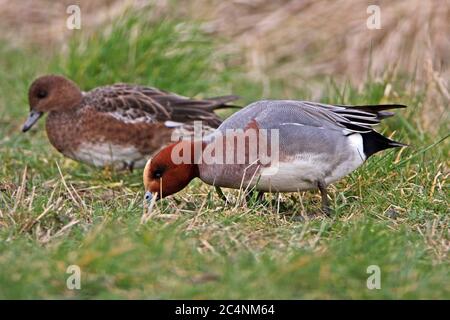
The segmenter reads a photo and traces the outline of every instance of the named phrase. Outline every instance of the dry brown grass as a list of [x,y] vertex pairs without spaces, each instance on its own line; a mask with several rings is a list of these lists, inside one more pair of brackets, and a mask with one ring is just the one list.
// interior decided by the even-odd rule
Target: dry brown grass
[[[132,75],[127,80],[145,81],[155,61],[164,61],[165,70],[179,70],[175,75],[163,71],[164,79],[177,84],[176,92],[196,91],[206,94],[216,89],[213,80],[204,85],[201,72],[208,64],[196,64],[205,57],[202,51],[191,50],[179,60],[188,67],[183,74],[174,59],[165,59],[164,52],[181,49],[171,28],[160,30],[138,26],[135,40],[150,42],[135,52],[143,62],[124,67],[128,54],[128,24],[120,34],[111,27],[110,21],[122,14],[127,5],[142,6],[145,2],[100,1],[90,4],[82,0],[83,38],[92,31],[105,33],[77,43],[89,50],[70,56],[60,52],[71,33],[65,29],[65,6],[44,0],[36,2],[12,2],[0,12],[0,24],[8,25],[0,33],[16,46],[40,45],[44,50],[24,50],[0,51],[0,292],[0,298],[181,298],[196,299],[283,298],[328,299],[395,298],[448,298],[448,254],[449,250],[448,139],[442,133],[437,137],[427,134],[425,127],[445,129],[429,117],[443,118],[438,108],[448,106],[447,58],[430,49],[418,63],[417,78],[408,63],[418,51],[389,52],[403,42],[423,49],[423,43],[399,36],[384,32],[371,68],[380,68],[380,78],[366,82],[367,86],[347,99],[348,103],[377,103],[384,91],[386,100],[410,103],[410,108],[401,112],[382,128],[384,134],[413,145],[409,148],[387,151],[372,158],[359,170],[328,189],[334,213],[333,218],[312,214],[320,209],[320,193],[313,191],[281,195],[269,194],[265,203],[242,202],[242,190],[223,190],[229,202],[222,201],[210,186],[196,181],[177,195],[156,203],[146,223],[141,223],[143,190],[141,172],[128,173],[96,170],[63,158],[47,141],[41,122],[40,129],[23,136],[19,130],[27,112],[26,97],[28,83],[38,72],[52,70],[48,63],[60,64],[59,57],[70,57],[71,65],[61,70],[92,70],[83,66],[87,60],[90,66],[103,65],[102,69],[78,77],[84,88],[112,81],[121,81],[124,74]],[[299,87],[313,83],[319,91],[331,85],[322,78],[328,74],[336,80],[348,78],[358,85],[365,78],[369,40],[364,38],[365,8],[358,19],[352,22],[338,9],[353,13],[361,9],[358,5],[322,7],[325,2],[195,1],[175,8],[166,1],[157,1],[157,10],[151,9],[149,18],[159,19],[163,15],[191,21],[193,17],[204,22],[204,29],[219,39],[204,49],[209,53],[213,47],[232,54],[230,62],[244,67],[252,81],[246,81],[236,72],[232,78],[218,66],[217,73],[230,81],[217,82],[218,87],[234,86],[249,100],[261,98],[258,82],[266,83],[266,94],[281,97],[301,97]],[[83,291],[66,291],[65,275],[68,264],[78,264],[83,270]],[[383,289],[376,293],[365,290],[367,266],[374,263],[383,269]],[[340,102],[340,93],[331,91],[327,99]],[[430,35],[430,48],[435,47],[436,35]],[[116,52],[125,52],[124,59],[114,59]],[[407,73],[405,93],[403,82],[397,80]],[[385,59],[387,66],[376,64],[375,59]],[[229,62],[212,57],[222,67]],[[137,79],[136,66],[145,67]],[[270,82],[281,78],[283,86]],[[180,28],[187,25],[167,21]],[[31,16],[20,10],[40,13]],[[57,55],[46,61],[47,53]],[[413,101],[425,101],[421,107]],[[337,83],[337,91],[344,87]]]
[[[152,5],[151,15],[189,16],[205,22],[205,30],[232,38],[227,44],[228,51],[245,51],[244,59],[249,71],[258,76],[283,77],[299,76],[298,82],[319,75],[342,75],[360,81],[365,79],[369,65],[374,74],[383,74],[388,70],[393,73],[405,71],[410,74],[432,70],[444,79],[450,78],[450,36],[450,0],[377,1],[381,9],[381,30],[370,30],[366,28],[367,3],[348,0],[335,1],[291,0],[268,1],[264,0],[214,1],[196,0],[173,7],[166,0],[152,1],[126,1],[110,0],[92,1],[82,0],[77,2],[81,6],[83,29],[96,29],[122,15],[127,8],[139,8]],[[0,0],[2,10],[0,14],[1,36],[23,43],[51,44],[57,41],[67,40],[68,31],[65,24],[67,17],[64,9],[74,1],[27,0],[14,2]],[[447,90],[446,97],[450,98]]]
[[[129,8],[139,9],[151,5],[150,16],[157,17],[168,16],[202,21],[207,32],[230,40],[224,42],[220,50],[233,53],[237,64],[243,65],[249,77],[265,85],[264,96],[271,96],[270,80],[284,80],[293,88],[308,88],[312,93],[312,99],[319,99],[323,94],[323,78],[329,76],[339,83],[349,80],[353,85],[361,87],[369,73],[377,79],[388,81],[406,75],[411,97],[418,92],[425,93],[425,99],[419,115],[421,119],[418,123],[424,129],[433,131],[437,122],[448,120],[450,65],[450,0],[376,1],[381,9],[381,30],[370,30],[366,27],[367,3],[348,0],[335,1],[291,0],[268,1],[264,0],[205,1],[197,0],[172,5],[168,0],[144,1],[126,1],[110,0],[92,1],[78,0],[82,11],[82,33],[89,33],[100,29],[121,15]],[[36,45],[45,47],[66,43],[72,31],[67,30],[65,23],[67,16],[64,9],[73,2],[68,0],[56,2],[47,0],[14,2],[0,0],[0,38],[6,38],[17,45]],[[387,91],[386,99],[395,98],[396,93]],[[288,95],[293,93],[287,90]]]
[[[450,69],[448,58],[450,50],[450,39],[447,34],[450,29],[450,2],[443,0],[419,1],[377,1],[381,9],[381,30],[369,30],[366,26],[367,12],[367,3],[346,0],[336,1],[280,1],[242,0],[217,4],[217,8],[212,15],[210,30],[229,35],[234,41],[229,45],[246,47],[248,51],[246,59],[252,68],[270,71],[281,77],[289,75],[296,71],[306,78],[320,74],[347,75],[358,80],[364,80],[370,63],[374,73],[382,74],[391,67],[395,73],[404,70],[412,75],[417,67],[426,67],[424,62],[431,58],[435,70],[448,78]],[[205,14],[201,11],[199,17]]]
[[66,9],[69,5],[78,4],[81,9],[82,30],[92,31],[111,21],[121,15],[128,7],[133,6],[137,7],[142,5],[142,2],[107,0],[90,1],[86,0],[73,1],[69,0],[56,1],[48,0],[26,0],[16,1],[0,0],[0,29],[0,38],[5,38],[11,43],[17,45],[33,45],[42,47],[46,47],[67,41],[72,31],[66,28],[66,21],[68,17]]
[[[242,0],[229,2],[212,1],[209,6],[201,6],[202,0],[191,4],[191,11],[197,18],[208,17],[207,30],[231,38],[224,49],[228,51],[241,53],[241,59],[252,78],[265,84],[274,79],[286,80],[291,86],[300,88],[309,87],[315,100],[323,94],[323,77],[331,76],[337,83],[348,80],[354,85],[361,88],[369,73],[374,77],[388,82],[401,76],[406,77],[411,96],[419,92],[425,92],[426,99],[420,109],[420,124],[424,129],[434,131],[438,122],[448,118],[450,97],[449,93],[450,65],[450,0],[375,1],[381,7],[381,30],[369,30],[366,25],[367,15],[367,3],[348,0],[334,1],[283,1]],[[386,92],[386,99],[395,98],[395,93]],[[266,85],[266,95],[270,95],[270,86]]]

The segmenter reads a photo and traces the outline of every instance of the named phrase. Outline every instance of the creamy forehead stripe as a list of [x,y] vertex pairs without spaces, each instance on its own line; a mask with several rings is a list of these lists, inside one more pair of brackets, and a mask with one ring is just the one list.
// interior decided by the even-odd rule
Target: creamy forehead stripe
[[144,186],[147,191],[148,185],[148,180],[150,167],[151,159],[150,157],[147,162],[144,169],[143,174],[143,176]]

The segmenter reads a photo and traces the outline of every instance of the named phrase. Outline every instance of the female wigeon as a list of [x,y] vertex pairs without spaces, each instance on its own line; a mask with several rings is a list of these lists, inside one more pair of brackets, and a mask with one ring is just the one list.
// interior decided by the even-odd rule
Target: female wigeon
[[238,98],[233,95],[202,100],[192,99],[154,88],[127,84],[117,84],[99,87],[87,92],[82,92],[76,84],[63,76],[55,75],[46,75],[34,80],[29,89],[30,114],[22,129],[23,132],[28,131],[44,113],[48,112],[46,123],[46,131],[51,144],[60,152],[69,158],[96,166],[111,166],[117,168],[130,168],[143,167],[150,156],[170,142],[173,133],[182,136],[191,132],[193,120],[201,120],[206,127],[217,128],[222,120],[212,111],[220,108],[233,107],[225,104]]
[[[237,112],[223,122],[216,131],[200,140],[185,140],[171,144],[163,149],[147,162],[144,172],[144,182],[147,200],[158,199],[180,191],[193,179],[198,177],[203,181],[216,187],[241,188],[253,187],[261,192],[293,192],[310,189],[319,189],[322,196],[322,211],[329,213],[326,186],[338,180],[356,169],[369,157],[379,151],[389,148],[406,146],[385,137],[371,128],[393,113],[384,110],[407,107],[398,104],[353,106],[324,104],[304,101],[276,100],[255,102]],[[252,137],[257,139],[250,142]],[[253,130],[256,134],[250,135]],[[260,152],[265,148],[264,154]]]

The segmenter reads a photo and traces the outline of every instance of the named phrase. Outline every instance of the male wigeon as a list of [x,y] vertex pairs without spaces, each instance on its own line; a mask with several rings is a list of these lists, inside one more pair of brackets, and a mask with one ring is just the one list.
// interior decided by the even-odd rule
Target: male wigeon
[[[257,101],[237,112],[227,119],[211,134],[199,141],[193,140],[185,140],[174,143],[164,148],[148,161],[144,171],[145,196],[147,200],[158,199],[180,191],[193,179],[198,177],[203,181],[216,187],[241,188],[253,187],[261,192],[293,192],[310,189],[319,189],[322,196],[322,210],[328,214],[329,210],[326,189],[327,185],[340,179],[356,169],[375,153],[388,148],[406,146],[388,138],[373,130],[373,126],[385,118],[394,115],[388,109],[404,108],[407,106],[397,104],[352,106],[342,105],[331,105],[313,102],[284,100]],[[257,141],[250,142],[249,133],[253,130],[257,132]],[[260,148],[266,148],[268,157],[262,162]],[[239,134],[246,138],[238,145]],[[243,155],[240,163],[236,158]],[[231,155],[229,161],[225,159],[227,155]],[[224,142],[231,135],[231,140]],[[250,156],[257,154],[252,160]]]
[[29,88],[29,96],[30,114],[23,127],[22,132],[28,131],[44,113],[48,113],[46,124],[47,135],[52,145],[60,152],[69,158],[99,167],[107,166],[131,169],[144,166],[149,157],[170,141],[173,133],[180,135],[190,134],[193,120],[201,120],[209,128],[217,128],[222,120],[212,111],[220,108],[233,107],[225,104],[238,98],[234,96],[226,96],[202,100],[189,98],[155,88],[128,84],[117,84],[99,87],[87,92],[82,92],[74,82],[62,76],[56,75],[46,75],[36,79]]

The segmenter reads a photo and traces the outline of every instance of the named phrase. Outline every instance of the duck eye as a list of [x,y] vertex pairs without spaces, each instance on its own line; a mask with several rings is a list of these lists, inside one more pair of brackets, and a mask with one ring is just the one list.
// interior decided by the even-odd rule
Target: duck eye
[[43,90],[39,90],[37,93],[37,97],[41,99],[46,97],[47,95],[47,91]]
[[164,169],[163,168],[160,168],[156,169],[153,173],[153,177],[157,179],[161,178],[164,172]]

